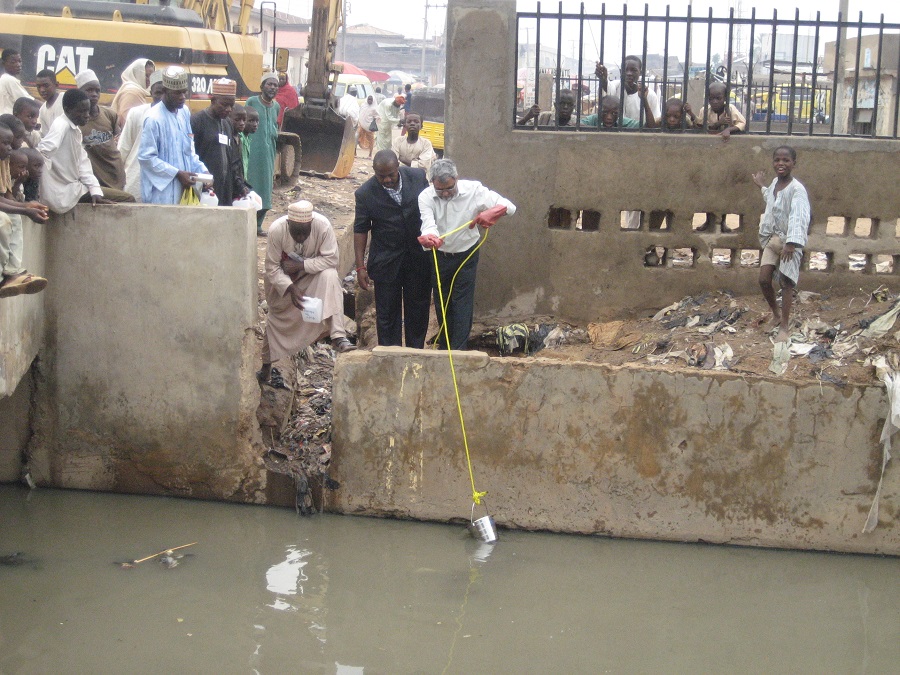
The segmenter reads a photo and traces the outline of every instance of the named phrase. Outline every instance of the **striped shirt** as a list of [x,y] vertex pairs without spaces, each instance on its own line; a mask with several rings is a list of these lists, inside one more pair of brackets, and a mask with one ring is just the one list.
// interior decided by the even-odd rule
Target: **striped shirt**
[[796,283],[799,276],[800,262],[802,258],[802,248],[806,246],[811,215],[810,205],[806,189],[798,180],[794,179],[776,195],[775,190],[778,178],[774,178],[769,187],[760,189],[767,205],[760,226],[759,237],[761,246],[765,248],[773,235],[777,235],[784,243],[794,244],[797,249],[793,258],[789,262],[780,261],[779,272]]

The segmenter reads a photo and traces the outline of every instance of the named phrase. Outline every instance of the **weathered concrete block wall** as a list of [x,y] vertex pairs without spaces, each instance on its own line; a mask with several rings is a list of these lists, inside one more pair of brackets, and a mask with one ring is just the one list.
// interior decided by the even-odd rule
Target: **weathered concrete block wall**
[[[36,294],[19,296],[0,300],[0,399],[11,395],[31,365],[43,341],[44,325],[44,292]],[[27,218],[23,218],[24,250],[24,266],[31,272],[44,277],[48,225],[36,224]]]
[[256,235],[252,214],[246,210],[116,205],[100,207],[80,206],[68,214],[52,218],[45,270],[52,283],[45,292],[47,339],[37,373],[36,435],[30,446],[30,469],[39,484],[61,487],[253,501],[260,501],[265,478],[254,443],[258,434],[255,413],[259,396],[254,374],[259,349],[253,331],[256,315]]
[[[900,266],[894,258],[893,274],[874,280],[874,255],[900,256],[896,225],[900,210],[900,193],[895,188],[900,169],[900,141],[790,137],[734,136],[726,145],[720,138],[689,134],[556,132],[513,129],[516,26],[514,0],[450,0],[448,12],[447,156],[457,160],[462,176],[476,178],[511,199],[520,209],[514,217],[501,221],[482,250],[476,310],[480,315],[512,316],[550,314],[572,320],[587,320],[662,306],[680,298],[712,288],[727,288],[739,293],[756,293],[758,269],[739,266],[740,250],[758,250],[758,222],[765,205],[750,175],[761,168],[772,178],[771,155],[777,146],[788,142],[799,151],[796,175],[809,189],[815,218],[808,251],[825,252],[832,258],[830,272],[803,271],[800,287],[812,290],[857,290],[863,282],[897,281]],[[649,246],[693,249],[696,260],[692,268],[644,267],[644,254]],[[832,216],[877,220],[868,237],[853,236],[851,227],[841,236],[825,235],[825,222]],[[719,222],[706,233],[691,230],[694,213],[740,216],[740,229],[730,232]],[[640,231],[621,230],[620,214],[628,209],[645,213]],[[713,266],[712,249],[731,249],[731,267]],[[849,253],[868,255],[864,273],[849,271]],[[650,214],[670,211],[668,229],[652,229]],[[572,223],[552,224],[551,210],[564,209],[573,214]],[[596,230],[573,228],[579,212]]]
[[[873,386],[832,387],[735,376],[729,373],[675,372],[555,361],[489,358],[479,351],[454,353],[477,489],[489,491],[485,501],[499,524],[511,527],[641,538],[844,551],[900,554],[900,472],[894,461],[886,473],[879,525],[872,534],[860,534],[876,488],[881,459],[878,438],[887,405],[883,389]],[[329,507],[340,512],[444,521],[470,516],[471,490],[446,352],[377,348],[340,357],[335,370],[333,476],[342,487],[329,495]]]

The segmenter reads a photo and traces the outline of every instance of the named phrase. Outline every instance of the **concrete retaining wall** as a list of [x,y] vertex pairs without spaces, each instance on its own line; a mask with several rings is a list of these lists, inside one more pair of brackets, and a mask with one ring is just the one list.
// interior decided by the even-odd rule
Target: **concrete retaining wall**
[[[44,338],[44,300],[47,294],[43,293],[17,296],[0,300],[0,399],[11,395],[37,355]],[[23,218],[24,248],[24,266],[32,273],[45,277],[45,258],[49,225],[36,224],[27,218]]]
[[30,446],[30,470],[39,484],[63,487],[262,502],[265,479],[258,448],[255,415],[259,394],[254,375],[259,353],[253,327],[256,315],[256,236],[252,213],[242,210],[117,205],[100,207],[80,206],[65,216],[55,216],[49,227],[46,272],[52,283],[46,292],[47,340],[37,371],[36,435]]
[[[478,490],[488,490],[487,505],[501,526],[665,540],[698,541],[806,549],[900,554],[900,473],[895,461],[886,474],[879,526],[872,534],[860,534],[876,488],[881,455],[878,439],[887,404],[883,389],[873,386],[832,387],[713,373],[676,372],[535,359],[491,358],[477,351],[454,354]],[[329,495],[329,507],[338,512],[443,521],[470,516],[471,491],[446,352],[377,348],[340,357],[335,370],[333,472],[342,487]]]
[[[761,169],[773,178],[771,155],[777,146],[788,142],[800,152],[795,174],[809,189],[815,221],[807,251],[827,253],[830,270],[802,272],[800,286],[808,290],[855,291],[863,284],[895,283],[900,273],[900,242],[895,224],[900,213],[900,193],[894,188],[900,164],[900,141],[764,136],[733,136],[726,145],[719,137],[689,134],[553,132],[514,128],[516,25],[514,0],[450,0],[448,14],[447,156],[457,161],[462,176],[476,178],[511,199],[520,208],[515,216],[501,221],[482,250],[475,312],[483,317],[547,314],[578,322],[665,306],[675,300],[711,289],[730,289],[738,293],[758,293],[756,269],[739,265],[741,250],[758,251],[758,223],[765,206],[750,174]],[[646,268],[643,257],[650,245],[667,249],[668,264]],[[641,230],[621,230],[621,212],[643,211]],[[717,221],[704,233],[692,230],[694,213],[715,213]],[[695,261],[690,268],[672,267],[674,249],[691,249]],[[848,219],[842,234],[825,234],[829,217]],[[731,251],[731,266],[712,264],[713,249]],[[851,272],[848,254],[866,255],[865,271]],[[875,262],[893,260],[893,274],[875,275]],[[874,219],[875,225],[857,237],[855,227],[858,218]],[[670,213],[666,228],[659,228],[659,214]],[[585,229],[574,228],[580,214]]]

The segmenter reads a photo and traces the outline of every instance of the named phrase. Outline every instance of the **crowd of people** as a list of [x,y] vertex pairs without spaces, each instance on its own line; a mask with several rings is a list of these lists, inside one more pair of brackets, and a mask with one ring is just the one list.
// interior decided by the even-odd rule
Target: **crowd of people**
[[[177,65],[158,71],[151,59],[136,58],[121,74],[122,83],[109,107],[100,105],[101,84],[92,69],[76,74],[76,88],[61,93],[53,70],[37,72],[35,85],[42,102],[35,101],[20,84],[21,55],[8,48],[0,56],[4,71],[0,78],[0,298],[41,291],[48,282],[23,268],[22,215],[44,223],[50,212],[65,213],[81,201],[96,204],[138,201],[155,204],[187,204],[201,181],[210,184],[218,204],[227,205],[257,194],[257,233],[264,236],[262,222],[271,204],[278,131],[284,107],[296,104],[296,93],[284,74],[263,73],[259,95],[236,104],[237,83],[223,77],[212,82],[208,108],[190,115],[186,108],[188,72]],[[354,238],[357,278],[362,290],[374,285],[378,344],[424,348],[432,300],[440,327],[438,344],[465,350],[471,329],[480,236],[475,226],[490,227],[503,215],[515,213],[515,204],[476,181],[460,179],[454,162],[437,158],[429,141],[421,136],[422,117],[408,109],[410,91],[359,106],[356,87],[350,86],[337,108],[357,129],[357,140],[373,159],[374,175],[356,191]],[[344,326],[336,240],[328,220],[307,202],[298,202],[268,230],[265,283],[269,312],[261,380],[268,381],[272,364],[328,333],[337,351],[353,350]],[[580,118],[580,125],[608,127],[663,126],[670,131],[703,127],[726,138],[743,130],[745,122],[721,83],[710,84],[707,104],[698,116],[681,99],[669,99],[663,115],[657,95],[640,82],[641,60],[627,56],[622,81],[608,82],[606,68],[598,63],[595,70],[605,94],[598,112]],[[775,304],[773,278],[790,288],[796,284],[809,221],[809,203],[805,188],[791,176],[797,153],[785,145],[774,152],[775,180],[767,186],[760,172],[753,179],[763,190],[767,210],[760,226],[761,260],[760,284],[782,334],[786,334],[790,307],[787,292],[780,308]],[[574,126],[575,93],[561,89],[553,112],[531,108],[518,124]],[[323,311],[317,323],[301,319],[306,297],[319,298]],[[438,290],[448,293],[442,305]]]
[[280,90],[278,73],[264,73],[260,85],[261,93],[248,99],[246,106],[236,104],[237,82],[223,77],[212,82],[209,107],[191,115],[185,106],[189,86],[187,70],[175,65],[158,71],[152,59],[137,58],[121,73],[121,84],[109,106],[100,105],[102,90],[97,73],[86,68],[75,75],[75,88],[60,92],[55,71],[44,69],[35,75],[35,88],[41,100],[34,99],[18,80],[23,59],[16,49],[5,49],[0,56],[3,68],[0,87],[0,298],[40,292],[48,282],[23,268],[22,215],[44,223],[50,211],[63,215],[80,202],[96,204],[135,202],[173,205],[198,202],[203,188],[218,205],[231,205],[252,195],[257,206],[257,235],[266,236],[261,224],[271,203],[280,106],[276,98]]
[[533,105],[517,121],[518,125],[534,125],[536,120],[537,127],[596,127],[600,129],[627,128],[660,128],[669,132],[705,129],[727,141],[731,134],[743,132],[746,128],[746,119],[737,107],[728,101],[728,92],[725,84],[715,81],[708,86],[707,103],[697,116],[691,105],[680,98],[670,98],[661,106],[658,94],[641,81],[642,59],[632,55],[625,58],[621,79],[609,82],[607,67],[597,62],[595,71],[602,94],[596,111],[580,116],[575,115],[577,105],[576,94],[570,89],[560,89],[553,111],[542,111],[539,105]]

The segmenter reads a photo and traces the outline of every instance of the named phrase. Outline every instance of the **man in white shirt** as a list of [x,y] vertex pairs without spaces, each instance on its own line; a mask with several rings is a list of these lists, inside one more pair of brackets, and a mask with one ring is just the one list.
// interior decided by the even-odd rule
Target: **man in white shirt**
[[46,136],[55,120],[63,115],[62,102],[62,93],[58,91],[58,84],[55,72],[49,69],[45,69],[37,73],[35,80],[35,88],[44,102],[41,106],[39,113],[40,130],[42,136]]
[[419,135],[423,124],[420,114],[409,112],[404,119],[404,126],[407,134],[399,136],[393,140],[392,149],[398,157],[400,163],[413,168],[420,168],[428,172],[436,157],[431,141]]
[[38,144],[38,149],[48,161],[41,182],[41,196],[53,212],[66,213],[88,194],[93,205],[114,203],[103,195],[107,192],[126,194],[116,190],[102,188],[92,172],[91,163],[83,146],[81,128],[88,122],[91,106],[88,95],[81,89],[71,89],[63,95],[64,115],[55,121],[46,137]]
[[[430,173],[432,185],[421,192],[418,198],[422,224],[419,242],[425,249],[436,249],[440,287],[448,312],[445,319],[438,289],[438,276],[433,274],[436,313],[441,326],[439,344],[446,349],[446,331],[452,349],[466,349],[472,321],[478,255],[477,246],[481,235],[474,226],[491,227],[504,215],[515,213],[517,207],[513,203],[476,181],[458,179],[458,172],[455,163],[448,159],[439,159],[432,165]],[[468,227],[451,234],[454,229],[470,223]],[[454,289],[450,292],[451,281],[455,275]]]
[[18,51],[11,48],[3,49],[0,59],[5,72],[0,76],[0,114],[12,114],[15,101],[22,97],[32,98],[21,84],[18,77],[22,67],[22,57]]
[[354,86],[350,86],[345,94],[339,99],[338,113],[345,118],[348,117],[352,119],[354,128],[358,126],[359,120],[360,107],[357,95],[358,89]]
[[[605,66],[598,62],[595,68],[595,73],[600,81],[600,87],[609,95],[620,99],[621,87],[624,81],[625,92],[623,116],[639,121],[641,127],[652,127],[661,117],[660,101],[657,93],[640,82],[642,74],[642,59],[637,56],[631,55],[625,57],[621,79],[608,83],[608,71]],[[652,112],[653,119],[647,119]],[[647,106],[645,107],[644,98],[646,98]]]

